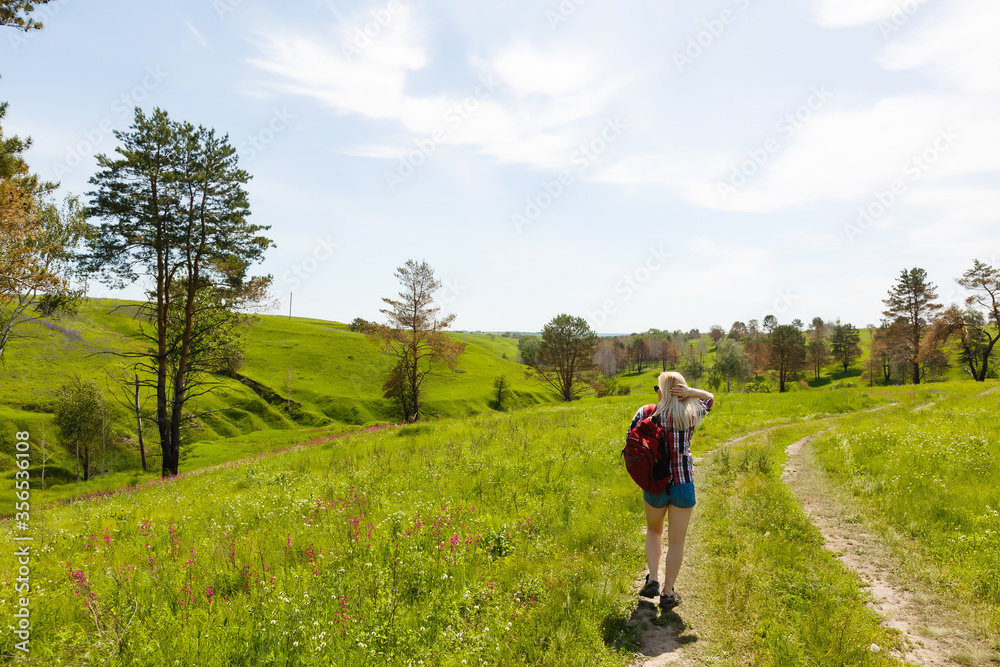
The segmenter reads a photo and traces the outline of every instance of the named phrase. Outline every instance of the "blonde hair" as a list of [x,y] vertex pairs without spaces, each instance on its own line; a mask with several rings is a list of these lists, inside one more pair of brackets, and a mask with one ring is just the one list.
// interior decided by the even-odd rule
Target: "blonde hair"
[[685,430],[698,425],[702,418],[701,403],[697,398],[691,398],[681,399],[671,395],[670,391],[674,386],[681,385],[687,386],[685,379],[679,372],[662,372],[658,378],[660,399],[654,412],[655,417],[665,412],[674,421],[675,425]]

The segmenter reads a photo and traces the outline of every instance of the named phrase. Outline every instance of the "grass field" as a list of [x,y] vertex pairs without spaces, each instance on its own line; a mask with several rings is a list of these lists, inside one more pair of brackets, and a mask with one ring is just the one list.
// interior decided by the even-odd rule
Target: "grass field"
[[899,634],[881,625],[879,617],[865,606],[865,596],[854,574],[845,570],[825,547],[818,531],[811,525],[781,477],[787,445],[820,429],[816,424],[805,424],[764,433],[718,453],[712,460],[701,496],[702,511],[694,528],[703,542],[705,576],[713,583],[708,594],[708,610],[701,631],[713,645],[710,658],[733,656],[722,664],[761,665],[892,665],[900,663],[888,656],[900,643]]
[[815,445],[826,470],[854,490],[858,502],[871,510],[893,529],[914,541],[933,564],[930,568],[915,567],[914,574],[929,580],[963,602],[983,609],[986,623],[993,633],[1000,631],[1000,438],[1000,391],[978,396],[963,394],[944,398],[918,413],[896,409],[847,421],[838,432],[820,438]]
[[[634,631],[626,622],[636,602],[631,582],[642,567],[642,500],[622,467],[619,453],[625,426],[640,401],[628,397],[363,432],[137,488],[120,495],[34,510],[35,540],[33,642],[44,665],[274,665],[453,664],[626,665],[637,647]],[[995,409],[995,398],[971,399],[972,385],[951,384],[934,387],[722,397],[696,439],[696,454],[743,434],[757,434],[716,454],[701,491],[697,527],[708,558],[698,564],[713,582],[703,632],[713,639],[704,658],[718,664],[891,664],[868,649],[872,643],[889,649],[896,640],[864,606],[855,577],[834,561],[780,479],[785,445],[833,420],[861,427],[899,409],[844,420],[844,416],[874,406],[924,404],[928,397],[978,410]],[[9,524],[3,524],[0,579],[8,592],[14,570]],[[974,515],[949,538],[968,541],[987,530]],[[13,640],[6,634],[0,652],[10,653]],[[934,412],[913,414],[932,423]],[[985,437],[996,448],[992,430]]]

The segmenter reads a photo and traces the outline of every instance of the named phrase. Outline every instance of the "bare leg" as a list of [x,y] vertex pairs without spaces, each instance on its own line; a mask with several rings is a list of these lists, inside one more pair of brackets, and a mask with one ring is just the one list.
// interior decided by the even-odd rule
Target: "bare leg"
[[644,502],[647,524],[647,528],[645,544],[648,570],[650,580],[659,580],[658,573],[661,554],[664,519],[668,508],[655,508]]
[[689,523],[693,512],[693,508],[679,508],[668,504],[668,549],[665,566],[665,575],[661,588],[662,594],[669,594],[672,590],[682,564],[685,538]]

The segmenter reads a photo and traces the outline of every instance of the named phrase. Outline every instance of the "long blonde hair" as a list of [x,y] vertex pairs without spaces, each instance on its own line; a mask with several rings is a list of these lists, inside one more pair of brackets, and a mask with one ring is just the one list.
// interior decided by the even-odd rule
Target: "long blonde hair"
[[653,416],[657,416],[665,412],[674,421],[675,425],[685,430],[698,425],[702,416],[700,401],[694,398],[681,399],[671,395],[670,391],[676,385],[687,385],[684,377],[679,372],[662,372],[658,378],[658,382],[660,398]]

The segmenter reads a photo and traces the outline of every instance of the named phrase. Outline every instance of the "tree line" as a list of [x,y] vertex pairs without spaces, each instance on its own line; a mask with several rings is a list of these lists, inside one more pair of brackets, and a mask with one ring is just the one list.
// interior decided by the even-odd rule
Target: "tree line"
[[[563,314],[550,321],[539,335],[518,336],[519,361],[536,369],[542,378],[565,401],[589,390],[604,395],[629,391],[615,379],[622,374],[636,374],[657,364],[664,370],[679,370],[693,383],[705,378],[713,389],[731,391],[734,383],[749,391],[767,390],[770,383],[760,382],[766,374],[774,377],[779,393],[808,374],[818,382],[824,369],[835,364],[844,376],[862,358],[861,331],[851,323],[813,318],[808,328],[800,319],[781,325],[775,315],[768,315],[761,320],[736,321],[727,329],[714,324],[706,335],[695,329],[688,332],[653,329],[641,334],[599,338],[582,319]],[[883,301],[884,308],[882,323],[866,327],[871,342],[865,370],[860,374],[872,384],[899,384],[907,378],[915,384],[941,374],[954,357],[971,378],[979,381],[998,376],[994,355],[1000,332],[1000,270],[978,260],[955,281],[969,293],[962,306],[937,304],[937,289],[922,268],[903,270]]]

